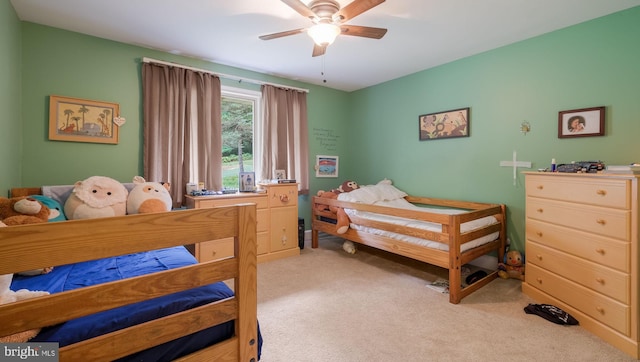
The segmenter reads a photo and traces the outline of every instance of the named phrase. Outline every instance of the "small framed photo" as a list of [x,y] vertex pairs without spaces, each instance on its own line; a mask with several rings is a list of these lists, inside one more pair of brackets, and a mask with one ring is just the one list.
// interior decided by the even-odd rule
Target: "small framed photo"
[[274,175],[276,180],[282,180],[286,179],[286,171],[284,170],[275,170]]
[[339,157],[337,156],[316,155],[316,163],[315,167],[316,173],[316,177],[327,177],[338,178]]
[[559,112],[558,121],[558,138],[586,137],[597,136],[603,136],[605,132],[605,106],[596,107],[563,111]]
[[255,191],[256,187],[255,186],[255,173],[253,172],[242,172],[240,173],[239,174],[239,192],[251,192]]
[[419,140],[428,140],[448,138],[465,137],[469,136],[469,108],[458,109],[421,115],[419,117]]

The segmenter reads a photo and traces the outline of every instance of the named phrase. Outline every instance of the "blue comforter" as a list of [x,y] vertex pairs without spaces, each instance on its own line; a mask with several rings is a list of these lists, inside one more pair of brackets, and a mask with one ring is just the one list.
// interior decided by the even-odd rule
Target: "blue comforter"
[[[52,327],[44,328],[31,342],[58,342],[60,347],[120,329],[232,296],[234,292],[225,284],[221,282],[122,307],[69,321]],[[107,282],[193,264],[198,261],[183,247],[170,248],[55,267],[51,273],[33,277],[15,276],[12,285],[12,290],[24,289],[48,291],[52,293],[56,293]],[[234,331],[234,322],[231,321],[129,356],[124,360],[149,361],[167,361],[231,337]],[[262,339],[259,332],[258,350],[260,355]]]

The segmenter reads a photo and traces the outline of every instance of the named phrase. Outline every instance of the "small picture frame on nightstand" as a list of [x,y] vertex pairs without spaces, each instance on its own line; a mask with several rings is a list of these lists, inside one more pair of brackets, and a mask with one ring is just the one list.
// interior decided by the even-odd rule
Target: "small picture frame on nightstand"
[[239,175],[239,192],[251,192],[255,191],[256,187],[255,186],[255,173],[253,172],[240,172]]
[[286,179],[286,171],[284,170],[275,170],[274,175],[275,179],[278,180],[282,180]]

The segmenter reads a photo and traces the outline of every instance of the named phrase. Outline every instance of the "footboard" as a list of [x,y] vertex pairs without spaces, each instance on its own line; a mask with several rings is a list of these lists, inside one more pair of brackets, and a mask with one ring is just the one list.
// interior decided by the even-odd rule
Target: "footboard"
[[[489,272],[487,276],[463,288],[462,285],[461,266],[489,253],[497,254],[498,260],[503,258],[506,236],[506,209],[504,205],[480,203],[422,197],[406,196],[406,200],[415,205],[426,205],[437,208],[465,210],[456,214],[448,214],[341,201],[317,197],[312,198],[312,247],[318,247],[318,233],[322,232],[338,236],[348,240],[373,247],[441,267],[449,270],[450,302],[457,303],[463,298],[497,277],[497,264],[495,270]],[[372,219],[351,215],[351,226],[345,234],[337,234],[335,224],[335,216],[332,212],[320,210],[337,207],[399,218],[409,220],[405,224],[412,225],[422,222],[426,222],[441,225],[441,230],[426,230],[411,226],[405,226],[386,221],[379,217]],[[463,224],[489,217],[495,218],[494,222],[466,231],[460,231]]]
[[224,260],[201,263],[77,289],[7,304],[0,305],[0,337],[32,329],[55,325],[80,317],[218,282],[234,279],[235,296],[110,333],[60,348],[60,361],[86,360],[99,361],[113,360],[205,329],[229,321],[235,321],[235,335],[230,339],[201,350],[187,357],[196,360],[257,360],[257,285],[256,252],[256,206],[252,204],[217,208],[186,210],[149,214],[6,227],[0,228],[0,256],[0,275],[46,267],[74,263],[231,237],[235,240],[235,256]]

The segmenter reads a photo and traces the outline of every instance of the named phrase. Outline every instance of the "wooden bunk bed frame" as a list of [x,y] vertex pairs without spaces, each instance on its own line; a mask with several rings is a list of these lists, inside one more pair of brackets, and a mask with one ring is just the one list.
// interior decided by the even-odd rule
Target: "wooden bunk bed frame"
[[[498,260],[503,260],[506,242],[506,205],[482,203],[412,196],[404,197],[408,202],[418,205],[425,205],[436,207],[463,209],[468,212],[455,215],[425,212],[360,203],[348,202],[314,196],[312,200],[312,248],[318,248],[318,233],[322,232],[399,255],[448,269],[449,279],[449,301],[456,305],[464,298],[496,278],[498,270],[489,272],[487,276],[465,287],[462,287],[462,266],[486,254],[497,252]],[[382,222],[366,220],[359,218],[352,218],[350,223],[435,241],[448,245],[448,251],[430,248],[350,228],[345,234],[336,234],[335,214],[328,211],[318,211],[317,205],[332,206],[437,223],[442,225],[442,232],[434,232]],[[464,234],[460,232],[460,224],[487,216],[494,216],[499,222]],[[461,252],[461,245],[480,237],[491,234],[497,231],[500,233],[498,239],[471,249]]]
[[[257,302],[256,207],[253,203],[219,208],[195,209],[149,214],[5,227],[0,228],[0,275],[45,267],[85,261],[230,237],[234,238],[235,257],[202,263],[12,303],[0,305],[0,336],[52,325],[90,314],[225,280],[233,280],[235,296],[205,305],[60,348],[60,361],[74,361],[78,360],[107,361],[119,358],[231,320],[235,321],[235,335],[231,338],[181,358],[181,361],[258,361]],[[40,188],[12,189],[12,196],[39,194]]]

